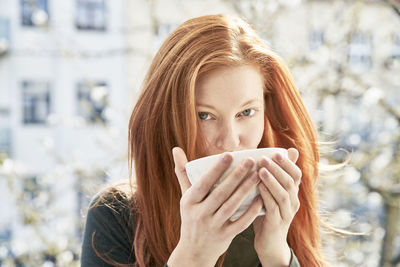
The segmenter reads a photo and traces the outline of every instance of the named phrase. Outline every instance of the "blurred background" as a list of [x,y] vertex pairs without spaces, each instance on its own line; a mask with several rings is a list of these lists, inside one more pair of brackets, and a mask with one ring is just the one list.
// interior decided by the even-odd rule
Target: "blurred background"
[[242,17],[254,26],[267,44],[282,56],[290,68],[322,140],[330,143],[330,148],[320,161],[327,166],[349,160],[347,166],[320,177],[320,210],[325,221],[339,228],[364,235],[340,235],[323,228],[324,253],[332,266],[400,266],[400,0],[334,0],[193,0],[189,1],[169,0],[0,0],[0,266],[79,266],[81,240],[88,203],[101,186],[127,177],[127,123],[143,78],[153,56],[167,35],[182,22],[192,17],[214,13],[225,13]]

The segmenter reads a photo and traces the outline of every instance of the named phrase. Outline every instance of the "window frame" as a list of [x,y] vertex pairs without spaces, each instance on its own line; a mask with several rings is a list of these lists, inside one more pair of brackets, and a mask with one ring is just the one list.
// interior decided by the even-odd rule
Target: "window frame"
[[[46,81],[24,80],[21,84],[22,111],[22,121],[23,125],[47,125],[47,120],[52,110],[52,94],[51,89],[50,82]],[[39,113],[38,108],[41,104],[45,105],[45,114],[43,118],[41,118]],[[38,87],[42,85],[42,89]],[[28,117],[27,114],[31,114]],[[44,93],[41,92],[39,90],[43,91]],[[34,90],[30,92],[29,90]],[[39,92],[34,92],[38,90]]]
[[[21,25],[25,27],[32,27],[45,26],[49,24],[49,15],[48,0],[20,0],[20,9],[21,21]],[[33,22],[32,18],[34,13],[36,10],[40,10],[44,11],[47,15],[47,20],[45,24],[43,25],[37,25]]]
[[[76,83],[76,90],[77,116],[83,118],[86,123],[91,125],[106,124],[109,122],[103,113],[109,106],[110,88],[109,84],[103,80],[81,80]],[[92,90],[97,87],[105,87],[106,91],[104,95],[101,103],[96,103],[96,100],[92,98]],[[89,104],[89,112],[85,111],[82,105],[85,104]]]
[[[75,0],[76,7],[75,16],[75,25],[76,29],[80,30],[93,31],[107,31],[107,8],[105,0]],[[95,20],[101,18],[101,24]]]

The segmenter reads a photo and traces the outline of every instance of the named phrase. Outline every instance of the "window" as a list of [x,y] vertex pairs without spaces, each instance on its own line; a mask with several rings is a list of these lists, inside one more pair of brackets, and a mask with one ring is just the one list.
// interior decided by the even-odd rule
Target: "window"
[[96,30],[103,31],[106,29],[105,6],[105,0],[77,0],[76,11],[76,27],[81,30]]
[[40,191],[40,187],[38,183],[38,177],[36,176],[28,176],[30,177],[25,177],[25,179],[23,179],[23,191],[25,200],[27,200],[29,201],[34,199],[38,197]]
[[46,0],[21,0],[21,5],[22,25],[25,26],[43,26],[48,24],[48,19],[49,15],[48,10],[48,1]]
[[360,33],[356,33],[351,36],[349,47],[348,56],[348,61],[351,69],[357,72],[364,71],[372,67],[372,61],[371,57],[372,51],[372,44],[371,37],[367,35]]
[[10,156],[11,150],[11,133],[10,122],[10,118],[9,113],[10,115],[9,109],[4,108],[0,108],[0,162],[3,154]]
[[310,34],[310,49],[312,50],[316,50],[323,45],[324,41],[324,31],[322,30],[312,30]]
[[400,34],[393,33],[391,37],[392,44],[391,45],[391,50],[388,55],[386,59],[384,60],[383,65],[386,69],[390,70],[391,69],[395,70],[398,68],[394,66],[396,66],[399,64],[400,60]]
[[8,249],[6,245],[5,246],[5,242],[11,240],[12,236],[12,232],[10,227],[5,228],[7,229],[0,229],[0,244],[2,244],[2,249],[6,249],[8,253]]
[[400,60],[400,34],[394,34],[393,37],[393,43],[392,54],[392,58],[395,59]]
[[11,130],[10,128],[6,128],[0,127],[0,157],[1,159],[1,155],[4,154],[8,156],[10,156],[11,152]]
[[9,19],[1,18],[0,16],[0,56],[4,54],[8,51],[10,43],[10,23]]
[[89,123],[106,123],[105,110],[107,106],[108,102],[108,88],[106,82],[98,82],[85,81],[78,83],[78,115],[82,117]]
[[24,81],[22,84],[23,110],[23,120],[24,124],[45,124],[50,113],[50,88],[49,83],[45,82],[40,82]]

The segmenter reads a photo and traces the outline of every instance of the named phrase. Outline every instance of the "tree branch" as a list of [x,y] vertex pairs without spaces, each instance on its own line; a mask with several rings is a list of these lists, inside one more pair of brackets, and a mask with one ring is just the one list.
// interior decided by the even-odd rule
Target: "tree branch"
[[386,109],[386,111],[387,111],[396,118],[399,123],[400,123],[400,112],[395,109],[387,103],[384,99],[380,99],[379,102],[379,103],[382,107]]
[[389,5],[390,5],[398,16],[400,16],[400,1],[398,0],[388,0]]

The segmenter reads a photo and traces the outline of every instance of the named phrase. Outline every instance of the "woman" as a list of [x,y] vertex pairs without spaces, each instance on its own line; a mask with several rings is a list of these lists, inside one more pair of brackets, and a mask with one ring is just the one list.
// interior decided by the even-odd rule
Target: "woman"
[[[265,45],[248,24],[239,19],[223,15],[209,15],[188,20],[170,34],[154,58],[144,82],[142,92],[131,115],[129,127],[129,154],[131,170],[134,161],[135,179],[127,188],[115,187],[102,192],[95,199],[88,213],[82,249],[82,266],[89,266],[164,266],[295,266],[325,266],[320,249],[319,219],[317,212],[316,184],[319,156],[315,130],[289,72],[282,60]],[[259,147],[282,147],[288,149],[288,159],[278,154],[255,163],[251,158],[245,160],[229,174],[227,178],[212,191],[210,190],[232,161],[232,155],[228,152]],[[186,162],[200,157],[222,153],[217,164],[211,167],[199,182],[191,185],[186,175],[184,166]],[[247,195],[256,185],[260,193],[246,212],[234,222],[229,219]],[[263,206],[266,210],[266,216],[256,216]],[[259,168],[258,172],[249,171],[256,164]]]

